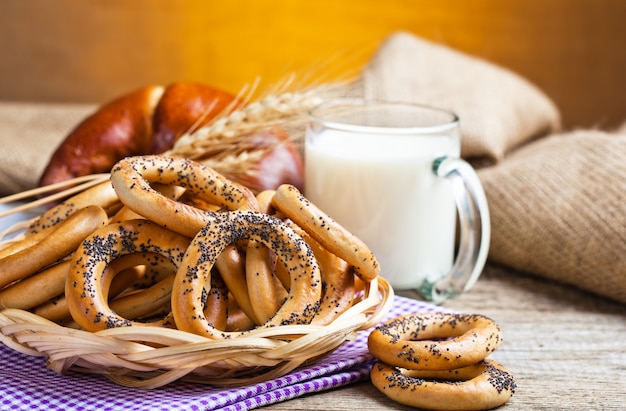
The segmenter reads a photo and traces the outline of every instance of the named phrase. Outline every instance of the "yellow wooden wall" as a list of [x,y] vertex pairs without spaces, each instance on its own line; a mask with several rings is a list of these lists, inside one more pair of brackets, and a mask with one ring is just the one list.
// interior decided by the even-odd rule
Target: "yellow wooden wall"
[[546,91],[563,112],[567,126],[606,126],[626,121],[626,46],[626,0],[272,0],[262,1],[222,0],[0,0],[0,100],[37,101],[101,102],[147,83],[167,83],[178,80],[203,81],[235,92],[258,77],[266,84],[277,81],[290,72],[316,72],[336,77],[360,68],[383,39],[392,32],[404,30],[489,60],[518,72]]

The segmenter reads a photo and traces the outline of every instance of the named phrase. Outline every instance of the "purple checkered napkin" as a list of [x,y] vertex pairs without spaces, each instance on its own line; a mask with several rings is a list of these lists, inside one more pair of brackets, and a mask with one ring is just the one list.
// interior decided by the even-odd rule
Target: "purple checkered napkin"
[[[44,357],[32,357],[14,351],[0,344],[0,410],[106,410],[248,410],[298,397],[307,394],[322,391],[367,379],[373,360],[367,349],[367,337],[370,331],[360,331],[355,340],[347,342],[324,359],[313,365],[298,369],[285,376],[249,386],[233,388],[216,387],[200,384],[177,382],[156,390],[141,390],[120,386],[101,376],[70,371],[67,375],[61,376],[47,369]],[[396,296],[387,318],[413,312],[442,311],[441,307],[402,297]]]

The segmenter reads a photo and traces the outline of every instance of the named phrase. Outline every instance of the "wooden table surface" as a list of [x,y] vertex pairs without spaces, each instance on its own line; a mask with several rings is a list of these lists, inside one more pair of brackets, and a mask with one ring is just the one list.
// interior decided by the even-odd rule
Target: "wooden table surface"
[[[479,313],[489,316],[499,323],[505,340],[490,357],[502,363],[514,374],[518,388],[513,396],[500,410],[626,410],[626,305],[611,301],[571,288],[536,278],[509,272],[501,268],[489,266],[471,291],[443,305],[460,312]],[[409,410],[413,409],[392,402],[376,390],[368,380],[334,390],[310,395],[263,408],[267,410]],[[411,292],[395,292],[399,295],[415,297]]]

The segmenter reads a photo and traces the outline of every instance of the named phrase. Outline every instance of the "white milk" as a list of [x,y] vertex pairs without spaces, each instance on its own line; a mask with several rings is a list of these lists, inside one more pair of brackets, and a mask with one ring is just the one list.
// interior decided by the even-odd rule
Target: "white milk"
[[418,288],[424,279],[433,276],[438,278],[447,273],[453,264],[456,227],[456,207],[450,188],[445,180],[432,174],[432,165],[435,158],[447,155],[458,156],[460,150],[458,138],[444,136],[382,135],[358,134],[328,129],[315,136],[314,142],[307,136],[305,154],[306,196],[330,216],[365,242],[372,250],[381,264],[381,275],[388,279],[394,289]]

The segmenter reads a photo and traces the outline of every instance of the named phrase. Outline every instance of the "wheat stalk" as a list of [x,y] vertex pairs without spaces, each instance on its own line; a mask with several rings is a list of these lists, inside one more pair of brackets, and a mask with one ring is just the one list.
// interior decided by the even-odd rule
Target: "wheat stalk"
[[246,104],[236,103],[205,125],[191,130],[179,138],[173,147],[165,155],[182,157],[203,163],[235,182],[244,182],[255,193],[263,188],[250,186],[252,181],[256,181],[259,174],[258,166],[264,156],[282,142],[260,144],[252,140],[255,134],[265,132],[276,126],[282,127],[298,150],[302,153],[302,143],[308,111],[327,100],[344,92],[346,81],[319,84],[300,88],[294,76],[288,78],[279,85],[267,87],[257,99],[251,98],[259,84],[242,89],[236,101],[251,101]]
[[[246,146],[242,149],[241,143],[251,133],[274,126],[280,126],[288,130],[292,139],[298,141],[301,136],[301,130],[306,120],[306,113],[319,104],[341,92],[344,82],[323,84],[294,91],[290,90],[285,91],[274,88],[267,89],[264,96],[245,105],[234,106],[231,110],[218,116],[206,125],[183,135],[166,154],[200,160],[209,159],[214,162],[224,159],[229,159],[232,164],[238,161],[246,162],[251,159],[237,156],[245,151]],[[286,83],[291,86],[291,81]]]

